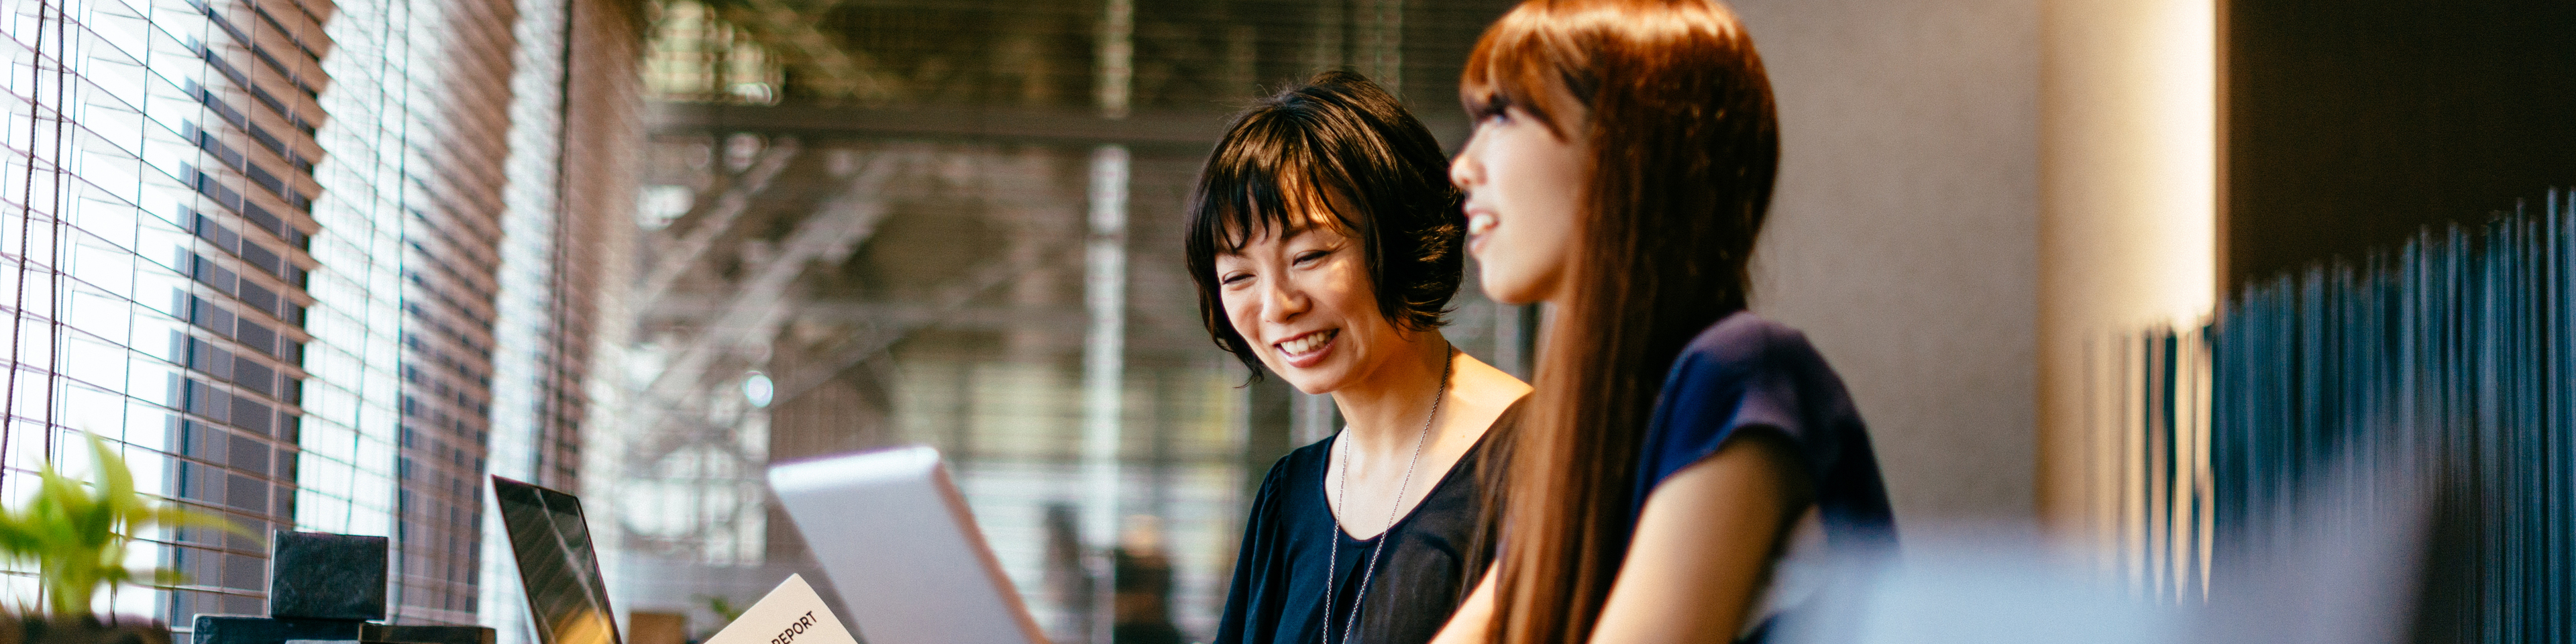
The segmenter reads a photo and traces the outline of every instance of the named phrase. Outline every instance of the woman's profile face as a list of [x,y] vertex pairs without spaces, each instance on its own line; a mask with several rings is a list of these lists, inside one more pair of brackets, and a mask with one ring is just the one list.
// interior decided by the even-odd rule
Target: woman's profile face
[[1466,194],[1464,209],[1468,219],[1468,252],[1478,260],[1481,283],[1488,297],[1511,305],[1557,300],[1565,294],[1565,282],[1579,231],[1578,220],[1588,178],[1587,147],[1579,135],[1581,117],[1559,119],[1574,140],[1559,136],[1531,114],[1514,106],[1478,121],[1471,138],[1452,163],[1451,181]]
[[1223,308],[1231,325],[1269,369],[1306,394],[1327,394],[1366,380],[1380,366],[1403,350],[1402,334],[1379,310],[1360,244],[1329,217],[1310,209],[1288,218],[1301,225],[1286,231],[1266,231],[1252,237],[1235,253],[1220,253],[1215,259],[1216,278]]

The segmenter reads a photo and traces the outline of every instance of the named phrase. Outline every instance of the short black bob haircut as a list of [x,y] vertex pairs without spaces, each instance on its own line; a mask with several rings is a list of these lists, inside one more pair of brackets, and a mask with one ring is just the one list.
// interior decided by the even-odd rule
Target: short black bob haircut
[[1258,379],[1265,370],[1253,348],[1233,329],[1221,301],[1214,263],[1219,254],[1237,253],[1254,237],[1303,226],[1289,219],[1311,204],[1322,205],[1339,228],[1357,240],[1380,313],[1401,330],[1423,331],[1442,326],[1463,273],[1461,196],[1448,180],[1447,159],[1432,134],[1380,86],[1356,72],[1331,70],[1258,101],[1235,117],[1201,172],[1191,200],[1185,249],[1189,272],[1198,289],[1202,319],[1217,345],[1235,354]]

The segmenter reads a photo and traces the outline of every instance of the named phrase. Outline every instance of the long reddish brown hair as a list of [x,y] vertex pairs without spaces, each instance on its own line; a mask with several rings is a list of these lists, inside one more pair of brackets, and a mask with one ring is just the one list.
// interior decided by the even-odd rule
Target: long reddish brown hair
[[1477,117],[1518,106],[1562,136],[1587,135],[1591,165],[1581,224],[1566,276],[1569,286],[1539,355],[1530,414],[1508,439],[1501,478],[1489,486],[1490,510],[1503,538],[1497,562],[1496,641],[1508,644],[1582,642],[1592,630],[1628,547],[1638,457],[1660,382],[1683,345],[1721,317],[1747,306],[1748,263],[1772,193],[1779,152],[1776,114],[1766,73],[1748,35],[1730,9],[1713,0],[1528,0],[1503,17],[1476,43],[1462,78],[1462,99]]

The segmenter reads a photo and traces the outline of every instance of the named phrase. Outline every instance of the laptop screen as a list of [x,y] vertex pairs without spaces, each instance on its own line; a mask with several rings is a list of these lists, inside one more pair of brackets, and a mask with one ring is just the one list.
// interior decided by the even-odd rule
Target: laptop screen
[[591,539],[578,501],[575,496],[494,475],[493,487],[523,582],[541,644],[620,644]]

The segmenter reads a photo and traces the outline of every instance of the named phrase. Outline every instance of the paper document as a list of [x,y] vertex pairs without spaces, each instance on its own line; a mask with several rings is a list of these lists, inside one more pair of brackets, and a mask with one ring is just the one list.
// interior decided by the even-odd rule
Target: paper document
[[858,644],[855,638],[801,575],[792,575],[704,644]]

